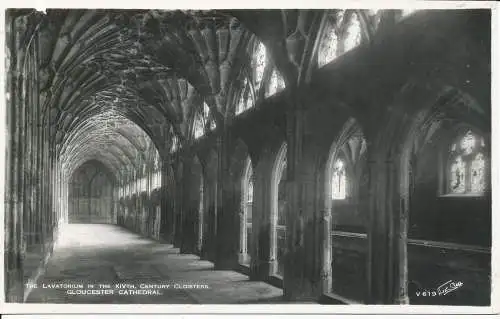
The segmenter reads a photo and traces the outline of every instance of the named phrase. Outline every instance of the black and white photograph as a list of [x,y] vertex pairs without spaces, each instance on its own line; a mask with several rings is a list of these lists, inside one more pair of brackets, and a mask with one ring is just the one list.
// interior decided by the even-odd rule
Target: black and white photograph
[[91,8],[80,0],[75,7],[20,8],[12,1],[3,13],[3,43],[4,51],[2,124],[4,128],[2,182],[4,234],[2,308],[30,313],[35,311],[69,313],[78,307],[124,307],[133,312],[160,306],[203,305],[233,305],[231,313],[245,312],[246,306],[275,307],[282,313],[319,309],[323,314],[363,306],[427,306],[444,311],[464,307],[490,312],[494,309],[492,255],[495,214],[492,203],[495,176],[492,127],[493,82],[493,48],[494,2],[469,3],[448,1],[445,7],[418,2],[403,9],[370,2],[369,6],[327,3],[321,8],[204,8],[111,8]]

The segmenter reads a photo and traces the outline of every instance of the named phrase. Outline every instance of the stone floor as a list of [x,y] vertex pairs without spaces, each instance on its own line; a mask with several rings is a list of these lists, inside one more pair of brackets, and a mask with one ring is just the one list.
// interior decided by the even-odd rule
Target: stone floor
[[[196,255],[181,255],[177,248],[138,235],[118,226],[102,224],[69,224],[62,230],[59,241],[44,273],[40,278],[28,298],[27,303],[122,303],[191,304],[282,303],[282,290],[263,282],[249,281],[248,276],[232,271],[215,271],[211,262],[200,260]],[[76,285],[80,284],[85,288],[47,288],[47,285],[56,283]],[[141,289],[141,284],[169,284],[169,288],[157,289]],[[123,295],[130,290],[141,293],[158,293],[158,295]],[[115,285],[120,283],[135,285],[135,289],[121,289]],[[94,289],[93,294],[81,294]],[[94,285],[91,290],[90,285]]]

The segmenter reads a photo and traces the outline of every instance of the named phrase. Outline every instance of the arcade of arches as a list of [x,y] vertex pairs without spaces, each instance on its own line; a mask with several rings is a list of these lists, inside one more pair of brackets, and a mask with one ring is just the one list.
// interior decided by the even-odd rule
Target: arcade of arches
[[[6,10],[7,131],[5,229],[6,297],[11,302],[25,301],[30,292],[25,284],[50,271],[50,260],[58,254],[57,242],[65,227],[78,226],[111,231],[109,238],[134,233],[161,247],[172,249],[162,261],[167,269],[178,255],[192,256],[211,265],[211,270],[245,274],[248,281],[269,285],[280,291],[279,302],[486,305],[490,304],[491,214],[490,152],[490,12],[486,10],[267,10],[175,11],[153,10],[48,10],[44,13],[25,9]],[[431,290],[450,280],[464,282],[463,288],[437,298],[422,297],[419,292]]]

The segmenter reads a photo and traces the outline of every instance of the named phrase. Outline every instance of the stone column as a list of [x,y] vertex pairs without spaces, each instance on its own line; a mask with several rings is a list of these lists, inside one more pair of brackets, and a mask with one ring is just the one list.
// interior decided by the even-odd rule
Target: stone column
[[182,154],[182,167],[183,171],[182,174],[182,178],[178,182],[182,188],[182,192],[181,197],[182,201],[181,216],[181,230],[179,235],[180,241],[180,249],[181,253],[193,253],[195,248],[192,244],[196,242],[196,238],[192,238],[194,234],[191,230],[192,225],[189,224],[192,217],[191,214],[190,195],[189,182],[191,174],[191,164],[192,160],[190,154]]
[[6,193],[10,197],[6,199],[6,229],[5,254],[6,282],[5,293],[7,302],[22,302],[24,293],[23,278],[23,259],[22,252],[24,244],[23,234],[22,179],[22,158],[21,149],[22,142],[21,138],[23,105],[22,96],[22,77],[20,67],[23,55],[20,40],[27,28],[27,17],[11,17],[11,12],[6,10],[6,43],[8,48],[7,53],[9,57],[9,69],[7,80],[9,98],[8,103],[8,122],[11,140],[8,149]]
[[271,200],[271,179],[273,159],[267,149],[259,156],[260,160],[255,168],[254,175],[255,179],[254,190],[254,198],[252,210],[252,232],[253,230],[252,242],[250,246],[251,257],[250,266],[250,278],[253,280],[267,280],[272,271],[271,248],[271,216],[270,212],[272,203]]
[[25,210],[24,223],[26,246],[29,250],[32,243],[33,233],[31,220],[33,215],[32,198],[31,192],[33,185],[33,167],[32,163],[33,149],[32,139],[33,125],[33,114],[36,106],[33,103],[33,93],[34,89],[33,84],[33,74],[36,72],[33,69],[33,64],[34,56],[33,45],[28,50],[24,66],[25,64],[24,72],[26,75],[26,79],[24,88],[25,90],[25,99],[27,107],[26,106],[25,113],[26,118],[24,150],[25,154],[24,160],[25,166],[24,177],[26,181],[24,187],[23,193],[25,194],[24,199]]
[[55,227],[56,221],[56,216],[54,204],[55,202],[55,184],[57,183],[56,179],[55,170],[56,163],[55,156],[56,144],[53,142],[50,147],[51,147],[49,160],[48,181],[49,185],[48,189],[49,193],[48,204],[48,211],[47,211],[49,218],[47,231],[44,243],[44,253],[47,253],[51,243],[54,237],[53,235]]
[[183,201],[182,176],[182,166],[181,168],[178,162],[174,169],[174,184],[173,186],[175,189],[173,200],[174,200],[174,212],[175,216],[174,221],[175,226],[174,231],[174,247],[181,247],[182,241],[182,223]]
[[215,265],[216,269],[234,269],[238,266],[239,244],[239,222],[240,196],[235,196],[235,192],[233,188],[233,178],[230,166],[230,155],[231,135],[226,122],[222,129],[222,133],[217,140],[218,157],[217,180],[216,237],[216,260]]
[[[239,255],[238,259],[239,263],[246,263],[248,260],[249,253],[247,250],[248,245],[247,244],[248,239],[247,236],[243,236],[239,235]],[[238,212],[239,218],[239,230],[240,234],[246,231],[246,217],[244,212],[245,210],[244,204],[241,204]],[[243,193],[243,189],[241,189],[242,194]]]
[[44,190],[44,204],[43,208],[41,212],[42,217],[41,226],[42,231],[41,234],[41,244],[44,245],[47,239],[49,231],[50,224],[51,208],[50,201],[51,203],[51,189],[50,178],[51,164],[50,155],[52,147],[51,148],[52,144],[50,140],[50,136],[55,136],[50,132],[55,129],[49,125],[48,128],[49,132],[46,136],[46,140],[44,142],[44,168],[43,172]]
[[37,199],[36,212],[34,216],[34,230],[36,234],[35,239],[36,244],[41,244],[41,230],[42,226],[41,221],[43,209],[44,201],[44,181],[43,177],[44,167],[44,143],[46,131],[46,123],[44,119],[45,114],[40,111],[40,115],[38,125],[38,129],[37,142],[36,146],[37,150],[37,170],[36,175],[38,180],[37,183]]
[[287,251],[285,255],[284,288],[284,298],[290,301],[317,299],[321,293],[322,284],[320,276],[321,272],[321,254],[322,248],[320,240],[321,234],[319,211],[315,211],[315,198],[317,189],[315,179],[315,164],[312,148],[308,144],[306,126],[306,115],[305,106],[302,102],[302,93],[292,89],[290,96],[290,109],[287,115],[287,199],[286,214],[287,236]]
[[321,288],[321,293],[324,294],[329,293],[331,290],[333,277],[332,268],[332,243],[330,237],[332,221],[331,211],[323,210],[321,213],[320,229],[320,233],[319,235],[322,249],[321,252],[321,265],[320,278],[322,287]]
[[400,183],[398,171],[399,167],[397,158],[388,158],[383,154],[372,154],[369,162],[370,176],[370,212],[368,234],[368,303],[375,304],[405,304],[409,303],[407,292],[407,254],[406,250],[407,232],[407,216],[401,206],[399,190]]
[[168,201],[172,200],[167,195],[172,191],[168,188],[172,185],[168,185],[168,167],[169,163],[163,159],[161,167],[161,175],[160,200],[161,213],[160,228],[160,238],[169,241],[169,242],[173,240],[173,231],[172,218],[171,214],[173,213],[170,208]]

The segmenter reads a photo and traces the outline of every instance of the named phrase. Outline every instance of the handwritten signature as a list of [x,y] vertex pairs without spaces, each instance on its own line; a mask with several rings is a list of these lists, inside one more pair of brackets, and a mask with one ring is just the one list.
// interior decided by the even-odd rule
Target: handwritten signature
[[454,282],[456,281],[448,280],[450,281],[445,282],[435,289],[430,289],[432,290],[424,289],[422,292],[421,290],[416,292],[416,295],[419,296],[427,297],[442,296],[446,295],[451,292],[463,286],[463,282],[459,281]]
[[445,295],[463,286],[463,284],[461,281],[455,282],[451,280],[448,281],[438,287],[437,290],[439,295]]

